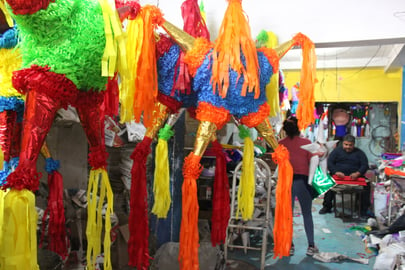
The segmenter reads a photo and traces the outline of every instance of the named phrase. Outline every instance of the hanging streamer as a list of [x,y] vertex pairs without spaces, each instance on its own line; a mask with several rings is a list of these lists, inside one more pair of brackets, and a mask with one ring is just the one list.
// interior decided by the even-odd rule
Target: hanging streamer
[[102,213],[105,199],[107,202],[107,206],[105,210],[105,215],[104,238],[103,244],[104,256],[104,269],[108,270],[112,270],[110,255],[111,237],[110,239],[111,223],[111,215],[113,212],[113,195],[106,170],[102,168],[98,169],[93,169],[90,171],[87,195],[88,206],[87,211],[88,217],[87,221],[86,234],[88,242],[87,251],[87,270],[95,270],[96,258],[101,252],[101,245],[103,222]]
[[0,243],[0,261],[2,269],[22,269],[39,270],[39,267],[37,263],[37,239],[36,234],[37,220],[38,216],[35,207],[35,196],[30,190],[24,189],[20,190],[12,189],[4,196],[4,211],[0,213],[0,220],[3,220],[2,236],[2,240]]
[[292,216],[292,199],[291,190],[293,174],[293,170],[290,162],[289,161],[289,153],[286,147],[280,144],[272,154],[272,158],[275,163],[278,164],[278,178],[276,190],[276,205],[274,227],[274,258],[286,256],[289,256],[292,240],[293,221]]
[[241,177],[237,197],[238,195],[238,205],[236,215],[237,219],[239,216],[239,212],[241,215],[243,220],[249,220],[252,218],[254,210],[255,183],[254,168],[254,145],[252,140],[250,137],[249,129],[242,125],[238,125],[240,137],[244,140],[244,147],[242,165],[242,173]]
[[156,148],[155,163],[156,167],[154,175],[154,183],[153,187],[154,195],[154,203],[152,211],[158,218],[166,218],[170,207],[171,202],[170,185],[169,167],[168,154],[168,147],[167,142],[174,134],[171,128],[171,126],[166,124],[164,128],[159,131],[159,137],[158,144]]

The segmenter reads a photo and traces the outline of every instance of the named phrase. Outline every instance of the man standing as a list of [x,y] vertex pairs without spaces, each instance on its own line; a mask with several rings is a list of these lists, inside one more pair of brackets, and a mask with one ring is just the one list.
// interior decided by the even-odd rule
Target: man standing
[[[327,162],[328,169],[331,175],[335,175],[340,178],[347,176],[350,176],[354,180],[360,177],[364,177],[364,175],[368,169],[368,161],[367,157],[363,151],[355,146],[355,137],[349,134],[346,134],[343,139],[342,144],[333,150],[330,155]],[[324,196],[323,207],[318,213],[321,214],[332,213],[332,203],[336,193],[330,189]],[[366,186],[363,193],[361,204],[361,214],[362,216],[366,215],[370,202],[369,186]]]

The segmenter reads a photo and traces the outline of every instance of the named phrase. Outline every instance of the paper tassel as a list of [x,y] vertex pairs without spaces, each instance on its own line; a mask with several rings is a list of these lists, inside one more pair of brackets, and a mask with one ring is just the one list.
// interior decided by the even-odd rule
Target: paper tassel
[[114,77],[108,79],[107,87],[105,96],[104,97],[105,115],[107,116],[114,117],[118,115],[119,115],[119,92],[118,77],[118,73],[115,73]]
[[106,43],[104,53],[102,59],[102,76],[106,76],[113,77],[117,69],[117,63],[119,60],[122,70],[122,74],[126,74],[127,70],[126,60],[125,43],[124,36],[120,19],[117,11],[115,8],[115,3],[111,0],[99,0],[100,5],[102,9],[103,16],[104,22],[104,30],[106,39]]
[[196,182],[202,170],[200,163],[201,157],[196,155],[192,152],[184,159],[183,171],[184,181],[182,187],[182,216],[180,232],[180,240],[179,261],[181,270],[199,269],[198,252],[199,243],[198,222],[198,216],[199,210],[197,194],[197,184]]
[[244,141],[244,146],[242,166],[242,173],[241,177],[237,197],[238,195],[238,205],[236,215],[237,219],[239,216],[239,212],[241,215],[243,220],[249,220],[252,218],[254,210],[255,183],[255,179],[254,152],[254,147],[252,139],[250,137],[249,131],[245,126],[239,125],[240,136]]
[[[198,4],[198,0],[187,0],[183,2],[181,8],[184,25],[183,26],[183,30],[187,33],[194,37],[203,37],[208,40],[210,39],[210,35],[208,29],[202,16]],[[188,67],[184,61],[185,52],[182,50],[176,64],[175,75],[177,78],[173,87],[172,95],[174,94],[174,90],[179,90],[180,93],[189,95],[191,92],[191,83],[192,81]]]
[[[204,19],[203,17],[197,0],[185,0],[181,7],[182,15],[184,23],[183,30],[189,34],[194,37],[203,37],[210,41],[210,35]],[[203,6],[202,2],[201,3]]]
[[4,152],[4,155],[3,160],[9,163],[10,159],[11,143],[13,131],[13,127],[16,120],[16,113],[12,111],[5,111],[7,110],[0,112],[0,145]]
[[131,170],[132,179],[131,180],[129,227],[130,237],[128,242],[129,264],[131,266],[137,267],[137,269],[148,269],[150,259],[148,245],[149,232],[148,221],[147,189],[146,176],[146,164],[147,158],[151,151],[150,147],[152,140],[151,138],[145,136],[143,140],[135,147],[134,151],[131,155],[131,159],[133,160],[133,166]]
[[4,212],[0,212],[0,220],[3,220],[2,236],[2,240],[0,243],[0,264],[3,269],[28,270],[39,270],[39,267],[37,263],[37,239],[36,235],[37,219],[37,213],[35,207],[35,195],[27,189],[19,190],[12,189],[5,195],[4,202]]
[[293,221],[292,216],[292,199],[291,190],[293,174],[293,170],[289,158],[289,153],[286,147],[280,144],[272,154],[272,158],[275,163],[278,164],[278,177],[276,191],[276,200],[277,202],[275,211],[274,230],[273,232],[274,236],[274,249],[273,247],[274,258],[286,256],[289,256],[292,240]]
[[50,157],[46,157],[46,170],[48,174],[48,186],[49,190],[48,203],[42,219],[42,232],[40,244],[39,246],[42,247],[43,242],[45,235],[45,231],[46,219],[49,213],[48,234],[48,249],[60,255],[63,260],[68,256],[68,252],[67,237],[65,225],[65,216],[63,196],[63,179],[61,174],[57,170],[59,167],[59,162],[54,160]]
[[297,108],[297,113],[298,125],[301,131],[302,130],[315,121],[314,111],[315,103],[314,88],[317,81],[316,74],[316,60],[315,47],[312,41],[307,37],[301,33],[296,34],[293,39],[301,46],[302,50],[302,63],[301,76],[299,88],[300,88],[299,95],[299,102]]
[[216,159],[215,168],[215,175],[213,191],[213,195],[212,204],[213,206],[211,222],[211,242],[213,246],[223,244],[226,238],[226,231],[228,223],[230,216],[230,205],[229,186],[229,182],[227,173],[226,168],[226,159],[225,154],[221,145],[217,140],[212,142],[212,148],[214,151]]
[[154,187],[153,185],[154,197],[154,203],[152,211],[158,218],[166,218],[171,204],[170,183],[168,152],[168,147],[167,142],[174,134],[170,126],[166,124],[164,128],[159,131],[159,138],[158,143],[156,149],[155,160]]
[[152,125],[152,117],[155,107],[157,96],[157,90],[158,86],[157,79],[156,46],[154,31],[155,28],[162,23],[163,19],[159,9],[148,5],[143,8],[135,20],[129,21],[128,26],[128,33],[129,33],[126,51],[129,70],[133,70],[133,74],[129,74],[128,80],[123,80],[123,91],[120,98],[127,101],[121,104],[121,122],[129,121],[133,119],[137,122],[141,121],[141,115],[144,124],[146,128]]
[[106,170],[102,168],[98,169],[93,169],[90,171],[87,195],[88,206],[87,211],[88,217],[87,222],[86,233],[88,245],[87,246],[87,270],[95,270],[96,258],[101,252],[101,243],[103,228],[103,219],[102,214],[104,202],[106,199],[107,205],[105,212],[104,241],[103,242],[104,260],[103,269],[110,270],[112,269],[110,252],[111,240],[110,236],[111,226],[111,215],[113,212],[113,195]]
[[115,5],[119,14],[120,19],[123,21],[126,19],[132,20],[136,17],[139,12],[141,8],[141,4],[137,1],[119,0],[115,0]]
[[[258,74],[258,61],[256,49],[254,41],[251,36],[250,28],[245,15],[242,9],[241,0],[230,0],[223,19],[213,53],[212,76],[211,80],[215,90],[217,89],[219,94],[222,98],[226,98],[228,87],[235,87],[229,84],[229,68],[235,70],[239,75],[244,77],[244,83],[242,87],[241,96],[245,96],[247,92],[254,92],[257,99],[260,93],[260,88]],[[245,59],[246,68],[241,60],[241,51]]]

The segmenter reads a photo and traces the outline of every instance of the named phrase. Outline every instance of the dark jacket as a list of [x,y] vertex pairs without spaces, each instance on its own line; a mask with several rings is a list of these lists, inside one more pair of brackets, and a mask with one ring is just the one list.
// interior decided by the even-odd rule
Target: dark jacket
[[337,172],[341,172],[348,176],[352,173],[359,171],[363,177],[368,169],[368,161],[367,157],[363,151],[355,147],[352,152],[348,152],[344,151],[340,145],[332,151],[328,158],[327,164],[330,174],[333,175]]

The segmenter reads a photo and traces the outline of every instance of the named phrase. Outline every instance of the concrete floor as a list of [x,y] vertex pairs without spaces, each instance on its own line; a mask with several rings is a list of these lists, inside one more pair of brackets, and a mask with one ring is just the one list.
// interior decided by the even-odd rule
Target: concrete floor
[[[307,243],[303,223],[298,202],[295,205],[293,221],[294,234],[293,239],[295,246],[295,252],[294,256],[278,259],[274,259],[272,251],[272,238],[269,236],[269,241],[264,269],[271,269],[290,270],[295,269],[310,270],[314,269],[319,270],[361,270],[372,269],[375,261],[375,252],[366,249],[366,245],[362,240],[363,233],[361,230],[368,224],[365,222],[347,222],[337,217],[332,213],[324,215],[319,215],[318,212],[321,207],[322,199],[315,199],[313,205],[313,215],[315,231],[315,242],[321,252],[335,252],[339,254],[350,258],[359,259],[363,258],[368,259],[368,264],[364,264],[348,259],[343,259],[338,262],[330,263],[320,261],[306,255]],[[259,251],[248,250],[246,255],[242,249],[235,249],[228,252],[228,259],[225,270],[259,270],[261,266]],[[260,245],[260,236],[251,237],[251,245]],[[71,270],[81,270],[86,269],[82,266],[70,268],[64,268]],[[173,257],[177,261],[177,255]],[[127,269],[134,269],[129,266]],[[200,269],[203,270],[212,270],[210,269]]]
[[[303,222],[298,203],[295,204],[293,225],[294,231],[293,239],[295,246],[295,255],[290,257],[284,257],[280,259],[274,259],[272,252],[272,239],[269,239],[268,251],[266,257],[265,269],[280,269],[284,270],[295,269],[302,269],[309,270],[313,269],[330,270],[334,269],[345,270],[354,269],[359,270],[372,269],[375,261],[375,252],[366,249],[366,246],[362,240],[363,232],[360,230],[368,224],[365,222],[345,222],[340,218],[336,218],[333,213],[323,215],[319,215],[318,212],[321,207],[322,199],[315,199],[313,206],[313,215],[315,231],[315,242],[321,252],[334,252],[348,257],[357,259],[364,258],[368,259],[368,264],[364,264],[348,259],[343,259],[338,262],[332,263],[326,263],[315,259],[306,255],[307,242],[303,225]],[[228,253],[228,264],[226,269],[247,270],[260,269],[261,265],[259,251],[249,251],[245,254],[243,250],[235,249]]]

